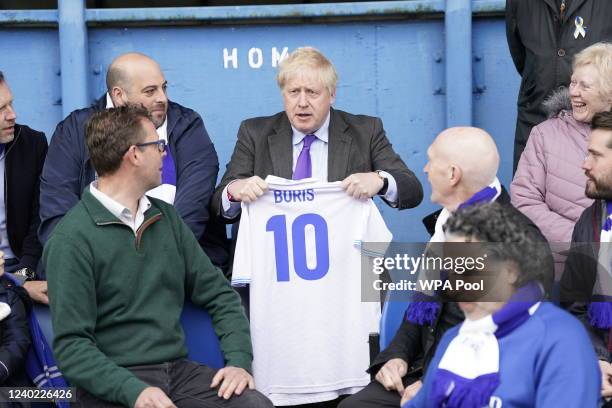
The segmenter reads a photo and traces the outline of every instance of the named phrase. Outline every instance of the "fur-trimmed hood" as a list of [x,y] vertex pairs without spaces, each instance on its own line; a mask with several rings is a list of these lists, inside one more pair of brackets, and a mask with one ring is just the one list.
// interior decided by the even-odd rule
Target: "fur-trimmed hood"
[[560,87],[549,96],[542,104],[544,110],[546,113],[548,119],[558,116],[561,111],[572,111],[571,100],[569,90],[567,87]]

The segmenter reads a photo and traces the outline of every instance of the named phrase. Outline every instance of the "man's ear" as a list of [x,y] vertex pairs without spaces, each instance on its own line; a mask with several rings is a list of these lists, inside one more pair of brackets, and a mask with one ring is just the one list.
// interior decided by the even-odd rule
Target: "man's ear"
[[141,159],[138,155],[138,148],[134,146],[131,146],[128,150],[123,156],[123,160],[126,160],[129,164],[133,166],[137,166],[140,165]]
[[449,168],[449,181],[450,185],[454,187],[454,186],[458,185],[462,178],[462,172],[461,168],[455,165],[451,165]]
[[118,86],[114,86],[111,90],[109,94],[112,100],[114,107],[117,107],[126,105],[128,101],[127,96],[127,95],[124,89]]
[[519,277],[518,265],[514,262],[509,261],[507,262],[503,262],[501,268],[503,273],[502,275],[505,280],[514,287]]
[[332,105],[335,101],[336,95],[336,90],[334,87],[330,93],[330,102]]

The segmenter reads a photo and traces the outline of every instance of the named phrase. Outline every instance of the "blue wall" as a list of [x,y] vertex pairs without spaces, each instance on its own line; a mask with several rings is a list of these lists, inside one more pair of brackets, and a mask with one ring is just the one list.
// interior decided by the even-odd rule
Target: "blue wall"
[[[427,235],[419,219],[437,208],[429,202],[430,190],[422,169],[426,162],[426,149],[436,135],[446,127],[446,68],[446,61],[444,15],[438,14],[424,20],[417,14],[400,19],[386,19],[336,22],[253,24],[246,18],[243,23],[230,22],[220,25],[161,26],[153,21],[137,27],[115,22],[112,27],[89,27],[87,31],[88,51],[89,97],[92,101],[104,92],[104,76],[108,65],[115,56],[128,51],[141,51],[159,61],[169,83],[169,95],[171,99],[194,109],[200,113],[215,144],[222,166],[230,159],[240,121],[248,117],[272,114],[282,109],[282,101],[276,83],[272,55],[304,45],[317,47],[334,62],[340,77],[335,108],[382,117],[388,135],[396,150],[422,181],[426,194],[424,202],[418,209],[399,212],[379,205],[396,240],[407,241],[427,240]],[[3,58],[0,68],[6,73],[16,98],[19,121],[44,131],[50,137],[57,122],[62,119],[59,46],[57,30],[53,28],[4,27],[0,26],[0,52],[12,58]],[[501,180],[506,186],[510,182],[516,99],[519,82],[507,49],[503,19],[498,17],[476,17],[472,29],[472,69],[475,92],[472,99],[473,124],[489,131],[497,141],[502,157]],[[224,60],[224,52],[231,56],[235,48],[237,68],[232,60]],[[420,2],[440,8],[441,1]],[[53,13],[47,12],[41,19],[55,18]],[[417,2],[398,2],[411,7]],[[5,24],[15,20],[4,15]],[[354,5],[352,11],[365,6]]]
[[0,27],[0,69],[4,72],[13,94],[15,107],[18,116],[17,121],[28,125],[36,129],[43,131],[50,137],[52,132],[62,115],[61,109],[60,68],[57,29],[7,28]]

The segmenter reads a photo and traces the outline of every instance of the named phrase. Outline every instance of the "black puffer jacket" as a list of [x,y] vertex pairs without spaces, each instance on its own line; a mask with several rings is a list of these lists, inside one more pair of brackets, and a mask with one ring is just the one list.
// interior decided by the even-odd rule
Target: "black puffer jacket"
[[0,301],[8,304],[11,309],[11,313],[4,319],[0,323],[0,386],[4,387],[15,386],[29,386],[30,383],[25,372],[25,366],[26,354],[31,344],[28,320],[28,316],[31,306],[29,298],[24,289],[15,285],[10,279],[4,276],[0,276]]

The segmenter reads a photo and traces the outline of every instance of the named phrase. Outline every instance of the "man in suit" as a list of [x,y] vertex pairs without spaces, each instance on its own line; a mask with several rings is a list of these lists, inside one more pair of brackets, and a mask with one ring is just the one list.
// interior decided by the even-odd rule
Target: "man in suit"
[[11,273],[23,286],[34,301],[47,304],[47,285],[45,281],[36,280],[37,276],[36,272],[38,263],[42,253],[42,247],[36,234],[40,221],[38,216],[39,206],[38,198],[40,185],[39,180],[47,151],[47,140],[44,133],[16,123],[17,114],[13,106],[13,95],[3,74],[0,70],[0,185],[0,233],[0,250],[4,254],[0,258],[6,272]]
[[40,197],[40,212],[41,224],[38,236],[44,244],[61,218],[80,200],[83,191],[97,178],[85,142],[85,125],[94,113],[109,108],[127,105],[142,105],[147,109],[160,137],[168,143],[168,153],[164,160],[162,185],[147,193],[174,205],[178,212],[194,234],[215,265],[223,267],[227,262],[228,254],[223,245],[225,238],[225,225],[210,223],[208,206],[216,182],[218,170],[218,158],[213,144],[198,113],[168,99],[167,94],[167,81],[158,63],[147,56],[139,53],[126,53],[116,58],[109,66],[106,79],[107,92],[91,107],[74,111],[57,126],[51,141],[47,158],[41,178]]
[[[277,81],[283,97],[285,110],[272,116],[249,119],[241,124],[236,145],[225,174],[213,197],[210,210],[230,224],[240,219],[240,201],[251,202],[258,199],[268,188],[265,178],[270,175],[296,180],[311,177],[326,181],[342,181],[342,185],[348,194],[358,199],[368,199],[378,194],[391,206],[403,209],[417,206],[422,201],[422,187],[417,178],[394,151],[386,136],[380,119],[363,115],[354,115],[330,108],[335,99],[337,75],[332,63],[316,49],[305,47],[294,51],[283,61],[278,72]],[[335,407],[335,401],[327,401],[316,407]]]
[[[509,195],[497,178],[500,158],[496,145],[490,134],[481,129],[470,127],[449,128],[438,135],[427,151],[428,161],[424,169],[431,186],[431,201],[444,207],[426,217],[422,220],[431,236],[430,242],[445,242],[443,227],[451,214],[459,208],[487,202],[497,202],[505,207],[509,207],[534,235],[535,239],[543,243],[543,258],[547,267],[545,271],[548,290],[552,284],[552,259],[544,238],[534,223],[511,205]],[[412,302],[407,315],[388,347],[377,356],[368,370],[376,378],[360,392],[346,399],[340,404],[340,408],[397,407],[413,397],[421,386],[421,378],[434,355],[437,346],[446,331],[464,320],[464,314],[455,302],[437,302],[434,317],[425,315],[418,306],[428,302]]]
[[230,223],[236,221],[240,212],[240,201],[253,202],[269,188],[264,180],[266,176],[273,175],[289,179],[312,177],[327,181],[342,181],[343,188],[353,197],[363,199],[370,198],[378,194],[391,206],[401,209],[416,207],[422,201],[422,186],[414,174],[394,151],[386,136],[380,119],[363,115],[354,115],[330,108],[335,99],[337,75],[332,63],[319,51],[308,46],[293,51],[282,63],[276,78],[283,97],[285,110],[272,116],[249,119],[241,124],[236,145],[225,174],[213,197],[212,211]]

